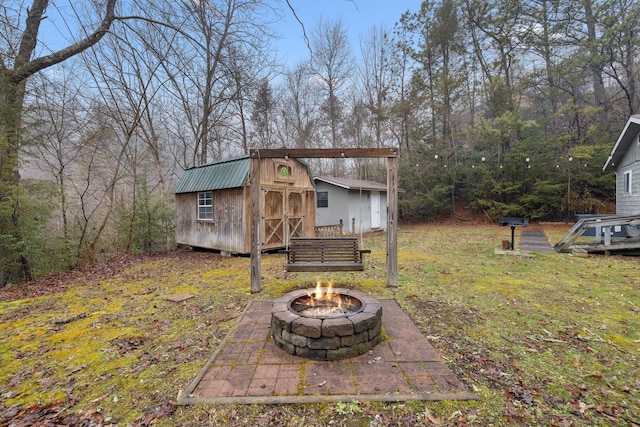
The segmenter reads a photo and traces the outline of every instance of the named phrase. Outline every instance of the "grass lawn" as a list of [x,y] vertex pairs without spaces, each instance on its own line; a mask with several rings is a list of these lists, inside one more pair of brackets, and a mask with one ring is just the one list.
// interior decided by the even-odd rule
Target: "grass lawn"
[[[398,252],[398,291],[386,289],[385,234],[365,235],[365,247],[372,249],[365,272],[329,275],[338,287],[354,288],[380,298],[394,298],[470,390],[482,398],[476,401],[381,403],[360,401],[301,405],[229,405],[175,406],[176,396],[192,381],[250,300],[272,300],[291,290],[315,285],[316,273],[285,273],[283,255],[269,254],[262,256],[263,291],[250,295],[249,258],[225,257],[210,253],[183,251],[137,258],[134,262],[105,264],[101,269],[40,280],[39,294],[18,300],[4,289],[0,303],[0,425],[42,425],[47,422],[74,425],[238,426],[242,425],[277,426],[551,425],[640,426],[640,286],[638,257],[598,256],[576,257],[566,254],[519,256],[494,254],[511,230],[493,225],[401,225]],[[555,244],[569,227],[545,226],[550,241]],[[169,302],[166,297],[186,293],[196,296],[183,302]]]

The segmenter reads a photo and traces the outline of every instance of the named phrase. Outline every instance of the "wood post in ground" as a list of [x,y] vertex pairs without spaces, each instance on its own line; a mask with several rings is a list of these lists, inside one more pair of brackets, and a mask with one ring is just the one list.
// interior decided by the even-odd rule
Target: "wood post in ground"
[[250,173],[249,177],[250,183],[251,221],[251,292],[256,293],[261,291],[261,212],[261,196],[260,173],[260,158],[251,157],[250,162]]
[[388,157],[387,162],[387,202],[388,206],[387,219],[387,286],[393,288],[397,288],[397,235],[398,213],[398,157]]

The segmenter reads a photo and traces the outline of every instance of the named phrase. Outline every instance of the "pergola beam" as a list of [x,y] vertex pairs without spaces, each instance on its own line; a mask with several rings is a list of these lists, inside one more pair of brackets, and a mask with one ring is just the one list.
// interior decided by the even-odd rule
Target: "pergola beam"
[[334,149],[254,149],[250,150],[250,157],[253,158],[373,158],[398,157],[400,151],[396,148],[372,148],[364,149],[356,148]]
[[262,216],[260,178],[260,160],[268,158],[387,158],[387,260],[387,286],[391,288],[397,288],[397,237],[398,207],[398,164],[399,148],[384,148],[362,149],[356,148],[334,149],[250,149],[250,176],[251,222],[251,292],[256,293],[261,291],[261,220]]

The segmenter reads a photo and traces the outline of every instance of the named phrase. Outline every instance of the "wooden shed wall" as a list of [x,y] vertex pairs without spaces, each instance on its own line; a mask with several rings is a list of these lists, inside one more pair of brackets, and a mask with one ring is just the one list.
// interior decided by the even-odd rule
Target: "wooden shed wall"
[[[250,188],[247,184],[245,187],[212,191],[213,197],[213,221],[197,221],[198,193],[186,193],[176,194],[176,216],[175,233],[176,243],[179,244],[243,254],[251,253],[251,220],[249,212],[250,200]],[[303,218],[301,233],[298,229],[297,235],[313,237],[315,225],[315,189],[305,166],[295,159],[269,159],[262,160],[260,171],[261,175],[262,201],[264,210],[264,198],[267,191],[277,191],[282,193],[281,211],[287,210],[296,211],[296,216]],[[286,243],[282,239],[266,242],[264,218],[262,228],[263,250],[284,248]],[[287,166],[290,173],[284,177],[280,172],[281,166]],[[285,195],[289,198],[290,202],[286,201]],[[299,197],[292,193],[300,193]],[[296,222],[292,217],[291,222]]]
[[[274,185],[298,189],[314,189],[312,181],[305,166],[300,162],[294,159],[263,159],[260,166],[261,182],[262,186],[270,186]],[[288,166],[290,171],[288,176],[282,176],[279,171],[281,166]]]
[[235,253],[247,253],[247,240],[249,234],[246,229],[244,195],[244,188],[236,188],[213,191],[213,221],[197,221],[197,193],[190,193],[176,194],[176,243],[197,247],[213,249]]

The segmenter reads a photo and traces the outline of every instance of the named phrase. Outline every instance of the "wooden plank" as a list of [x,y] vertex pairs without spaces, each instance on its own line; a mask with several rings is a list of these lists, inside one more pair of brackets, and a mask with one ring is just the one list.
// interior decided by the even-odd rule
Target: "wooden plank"
[[321,272],[344,271],[364,271],[364,265],[360,263],[351,263],[343,264],[339,263],[311,264],[286,264],[285,267],[287,271],[292,272]]
[[343,237],[329,237],[327,238],[292,238],[290,248],[287,252],[288,256],[288,262],[285,266],[286,270],[294,272],[309,271],[321,272],[340,271],[361,271],[364,269],[363,258],[363,253],[371,252],[367,250],[359,250],[357,238]]
[[[555,252],[566,252],[576,247],[575,243],[589,229],[594,229],[595,233],[594,242],[599,245],[602,243],[602,230],[606,229],[610,230],[611,227],[618,226],[623,226],[631,224],[636,221],[640,220],[640,215],[633,215],[629,216],[609,216],[590,219],[586,218],[581,219],[575,223],[571,229],[561,238],[559,242],[554,245]],[[612,236],[605,236],[605,240],[610,240]]]
[[260,165],[259,159],[252,158],[250,162],[250,174],[249,178],[250,186],[251,212],[251,275],[250,273],[251,292],[256,293],[261,291],[261,232],[260,228],[261,220],[261,204]]
[[397,244],[398,204],[398,158],[387,158],[387,198],[388,202],[387,223],[387,286],[391,288],[397,288],[397,273],[398,269],[397,252]]
[[399,157],[399,149],[394,146],[389,148],[369,148],[319,149],[251,149],[249,157],[258,159],[271,158],[374,158],[395,157]]
[[588,252],[599,252],[610,251],[614,252],[617,250],[631,250],[640,249],[640,241],[629,241],[632,239],[628,239],[618,242],[614,241],[609,245],[601,244],[597,245],[593,244],[575,244],[568,247],[569,250],[582,249],[586,250]]

